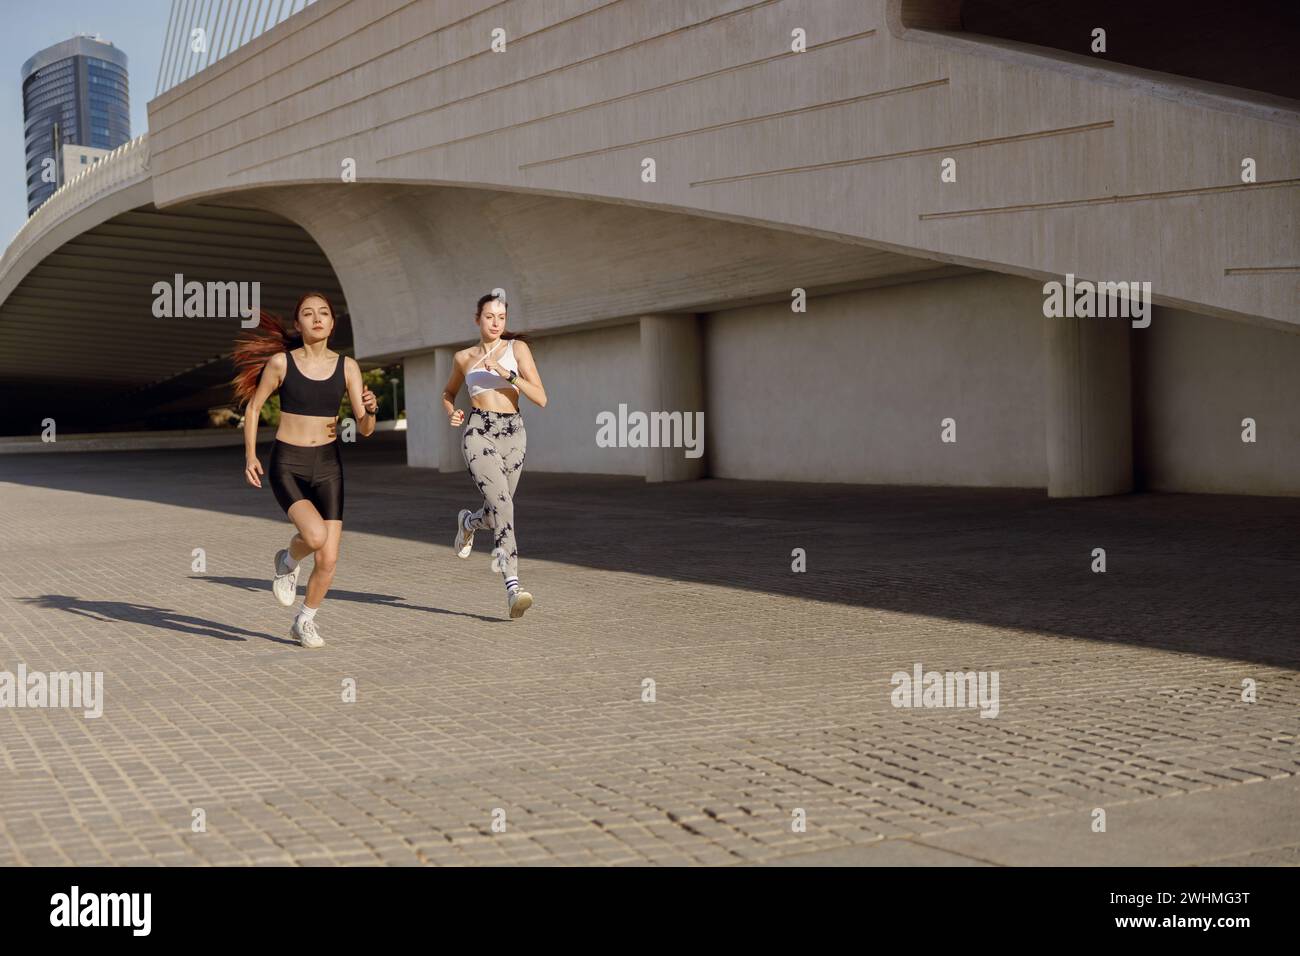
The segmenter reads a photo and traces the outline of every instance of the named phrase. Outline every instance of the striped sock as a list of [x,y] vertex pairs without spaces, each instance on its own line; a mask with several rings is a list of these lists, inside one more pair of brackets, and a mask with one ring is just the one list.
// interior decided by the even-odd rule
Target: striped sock
[[505,584],[507,592],[510,593],[520,589],[519,581],[517,577],[507,577],[505,580]]

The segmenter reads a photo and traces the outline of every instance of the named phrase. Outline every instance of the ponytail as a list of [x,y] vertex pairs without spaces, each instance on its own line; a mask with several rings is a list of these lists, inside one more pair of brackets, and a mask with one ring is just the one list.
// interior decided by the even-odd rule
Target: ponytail
[[275,315],[261,311],[258,326],[241,335],[237,341],[232,357],[236,372],[232,382],[235,399],[238,406],[243,407],[255,394],[263,371],[270,358],[279,353],[289,351],[302,345],[302,337],[296,333],[290,333]]

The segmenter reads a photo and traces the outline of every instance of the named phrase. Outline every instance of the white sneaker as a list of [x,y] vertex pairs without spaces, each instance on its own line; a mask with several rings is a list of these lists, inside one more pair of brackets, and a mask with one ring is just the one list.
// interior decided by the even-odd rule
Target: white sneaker
[[469,509],[461,509],[458,516],[458,527],[456,536],[453,542],[453,548],[456,552],[458,557],[463,559],[468,557],[472,551],[473,545],[474,531],[465,529],[464,523],[466,516],[473,514]]
[[314,621],[297,616],[294,620],[291,630],[291,638],[297,639],[304,648],[319,648],[323,646],[324,642],[317,631]]
[[533,605],[533,598],[530,593],[521,589],[509,592],[508,599],[508,603],[509,615],[511,619],[517,619],[523,616],[524,612]]
[[283,572],[283,561],[288,555],[287,549],[282,549],[276,553],[274,561],[274,576],[272,584],[272,590],[279,603],[286,607],[292,606],[296,598],[298,577],[301,569],[301,563],[291,571]]

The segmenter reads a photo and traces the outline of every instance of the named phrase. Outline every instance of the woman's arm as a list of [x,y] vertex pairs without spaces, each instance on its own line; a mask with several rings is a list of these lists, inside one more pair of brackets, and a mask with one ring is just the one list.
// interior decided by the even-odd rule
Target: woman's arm
[[547,403],[547,396],[539,373],[528,345],[520,340],[514,340],[514,352],[519,371],[516,377],[515,384],[523,394],[540,407],[545,407]]
[[286,370],[286,357],[284,353],[278,353],[269,359],[263,369],[257,389],[245,408],[244,424],[246,459],[246,480],[254,487],[261,488],[260,476],[263,472],[256,455],[256,444],[261,410],[267,399],[281,386]]
[[464,417],[463,411],[455,409],[454,403],[465,378],[462,366],[462,353],[456,353],[453,358],[453,367],[446,386],[442,394],[444,411],[453,427],[460,425]]
[[358,418],[358,429],[362,436],[368,436],[374,433],[377,423],[377,398],[364,384],[359,364],[352,358],[345,356],[345,381],[354,414],[359,408],[362,412]]

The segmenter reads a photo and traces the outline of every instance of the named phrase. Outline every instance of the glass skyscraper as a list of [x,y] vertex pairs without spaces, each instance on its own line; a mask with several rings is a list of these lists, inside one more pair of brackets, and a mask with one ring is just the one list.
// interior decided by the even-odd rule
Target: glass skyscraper
[[41,50],[22,65],[21,73],[24,119],[28,212],[29,216],[64,182],[63,146],[71,144],[92,149],[79,159],[97,158],[93,150],[111,150],[130,139],[129,96],[127,55],[99,36],[80,35]]

